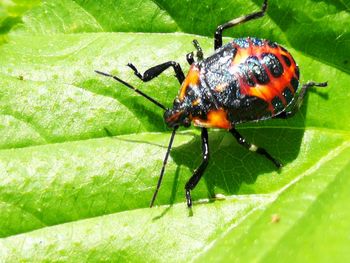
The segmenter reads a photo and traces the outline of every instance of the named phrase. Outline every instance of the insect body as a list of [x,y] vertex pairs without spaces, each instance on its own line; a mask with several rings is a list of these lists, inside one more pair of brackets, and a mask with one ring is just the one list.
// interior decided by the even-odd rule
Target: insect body
[[230,129],[238,123],[249,121],[255,121],[274,117],[284,111],[288,105],[292,102],[299,83],[299,69],[289,52],[282,47],[270,41],[250,37],[241,39],[236,39],[220,48],[211,56],[199,62],[193,63],[187,76],[182,84],[178,97],[175,99],[173,109],[166,111],[165,120],[170,127],[181,125],[187,125],[189,121],[193,121],[194,125],[208,128],[213,127],[217,128]]
[[187,54],[187,60],[191,67],[186,78],[178,62],[169,61],[153,67],[141,74],[133,64],[128,64],[138,78],[145,82],[149,81],[157,76],[170,67],[174,69],[176,77],[181,85],[179,93],[175,99],[172,108],[168,109],[159,102],[117,77],[100,71],[95,71],[99,74],[113,78],[141,95],[164,110],[164,119],[168,126],[173,130],[163,164],[157,186],[151,201],[152,207],[159,190],[176,131],[179,126],[189,127],[193,122],[195,126],[201,127],[202,155],[202,161],[185,186],[185,193],[188,207],[192,206],[191,192],[199,182],[208,164],[209,158],[209,149],[207,128],[220,128],[228,130],[242,146],[267,158],[278,168],[283,165],[264,149],[250,143],[234,128],[237,124],[250,121],[258,121],[271,118],[289,118],[299,109],[308,88],[315,86],[326,86],[327,82],[321,83],[309,82],[299,87],[299,68],[290,53],[281,46],[271,41],[251,37],[235,39],[222,47],[222,31],[234,26],[263,16],[267,8],[267,0],[265,0],[260,11],[234,19],[222,25],[218,26],[214,36],[215,40],[214,45],[215,50],[214,54],[204,59],[202,50],[197,41],[193,40],[197,53],[195,62],[193,52]]

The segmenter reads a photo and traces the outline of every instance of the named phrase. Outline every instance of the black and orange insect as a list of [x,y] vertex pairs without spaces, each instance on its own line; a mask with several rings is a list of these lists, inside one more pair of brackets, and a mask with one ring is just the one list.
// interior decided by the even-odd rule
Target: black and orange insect
[[201,127],[202,153],[202,161],[185,186],[185,194],[188,208],[192,206],[192,201],[190,191],[194,189],[201,178],[208,164],[209,157],[208,133],[206,128],[220,128],[228,130],[240,144],[249,150],[265,156],[278,168],[282,167],[281,163],[270,155],[266,150],[248,142],[235,128],[237,124],[252,121],[257,121],[274,118],[289,118],[300,108],[307,90],[311,87],[316,86],[322,87],[327,86],[327,82],[321,83],[309,82],[303,85],[299,92],[299,69],[295,61],[289,52],[277,43],[267,40],[251,37],[234,39],[222,47],[222,35],[223,31],[234,26],[263,16],[267,9],[267,0],[265,0],[260,11],[234,19],[222,25],[218,26],[214,36],[215,40],[214,45],[215,51],[213,55],[203,59],[203,52],[198,42],[194,40],[197,61],[194,60],[194,52],[189,53],[186,57],[190,67],[186,78],[178,62],[170,61],[150,68],[141,75],[133,64],[127,64],[143,82],[149,81],[159,75],[168,68],[172,67],[181,86],[178,96],[174,100],[172,109],[167,108],[154,99],[117,77],[100,71],[95,71],[102,75],[111,77],[138,93],[164,110],[164,119],[168,126],[173,130],[156,188],[150,206],[152,207],[159,190],[176,131],[179,126],[189,127],[192,123],[196,126]]

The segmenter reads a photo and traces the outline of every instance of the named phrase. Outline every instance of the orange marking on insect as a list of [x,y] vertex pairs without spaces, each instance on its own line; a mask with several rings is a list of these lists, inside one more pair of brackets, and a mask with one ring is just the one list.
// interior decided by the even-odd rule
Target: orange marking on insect
[[222,92],[228,87],[228,83],[221,83],[217,85],[214,89],[214,90],[218,92]]
[[[269,102],[270,105],[272,100],[275,96],[279,97],[283,104],[286,106],[286,102],[285,99],[282,94],[283,90],[287,87],[290,87],[290,82],[294,74],[294,71],[283,71],[285,72],[281,76],[276,78],[274,77],[267,71],[270,79],[269,83],[265,84],[258,84],[254,87],[249,86],[245,88],[245,94],[258,97],[268,102]],[[273,110],[273,107],[269,107],[269,108]]]
[[233,128],[231,123],[227,118],[227,113],[226,111],[222,109],[217,109],[219,110],[212,110],[208,112],[207,116],[207,120],[204,120],[197,117],[193,118],[194,124],[196,126],[210,128],[218,128],[229,129]]
[[195,106],[196,106],[202,101],[200,100],[202,99],[199,98],[195,99],[193,102],[192,100],[192,105]]
[[250,54],[251,56],[250,50],[245,48],[235,47],[237,50],[237,51],[233,60],[232,59],[231,65],[237,64],[244,63],[246,59],[247,59]]
[[179,97],[180,101],[183,101],[185,97],[186,93],[187,90],[189,86],[194,86],[199,84],[199,71],[198,67],[192,65],[188,73],[188,74],[183,82],[180,90]]
[[[236,70],[238,69],[237,65],[241,63],[245,63],[246,59],[250,56],[255,56],[261,59],[264,53],[270,53],[275,55],[279,60],[282,65],[283,69],[283,74],[278,77],[274,77],[265,66],[265,70],[270,80],[268,84],[260,84],[256,83],[254,87],[249,86],[242,78],[238,78],[240,81],[240,85],[241,93],[244,94],[258,97],[268,102],[269,102],[269,109],[273,112],[274,109],[271,102],[274,97],[278,96],[284,105],[286,106],[286,100],[282,94],[283,90],[287,87],[289,87],[293,94],[294,91],[290,83],[293,77],[297,78],[296,74],[296,70],[297,66],[294,60],[289,52],[285,51],[279,46],[276,48],[271,47],[266,43],[261,46],[255,46],[251,45],[247,48],[242,48],[235,46],[237,48],[237,52],[235,57],[232,62],[231,67]],[[286,56],[291,62],[291,66],[288,67],[282,56],[282,55]],[[239,75],[239,70],[234,73]]]

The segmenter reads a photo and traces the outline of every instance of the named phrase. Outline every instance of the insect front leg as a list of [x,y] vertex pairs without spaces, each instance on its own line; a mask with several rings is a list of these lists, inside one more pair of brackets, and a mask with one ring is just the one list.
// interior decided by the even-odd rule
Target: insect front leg
[[185,187],[186,198],[187,202],[187,206],[190,208],[192,205],[192,201],[190,191],[194,189],[200,180],[208,164],[209,160],[209,150],[208,137],[208,133],[206,128],[202,128],[201,134],[202,146],[202,161],[200,165],[195,171],[192,176],[186,184]]
[[267,8],[267,0],[264,0],[264,2],[260,11],[236,18],[224,24],[218,26],[215,33],[214,37],[215,39],[214,44],[214,48],[215,50],[221,47],[222,45],[222,35],[223,31],[236,25],[241,24],[248,21],[262,17],[265,13]]
[[294,100],[288,111],[285,111],[274,117],[284,119],[294,116],[295,114],[300,108],[302,104],[306,94],[310,87],[325,87],[327,86],[327,82],[318,83],[311,81],[302,86],[301,90],[297,98],[297,99]]
[[234,129],[229,130],[231,134],[235,137],[238,143],[247,149],[253,152],[255,152],[264,156],[272,162],[277,168],[281,168],[282,166],[282,164],[277,160],[270,155],[266,150],[248,142],[247,141],[237,130],[233,128]]
[[173,68],[175,72],[175,75],[181,85],[185,77],[183,71],[179,63],[178,63],[174,61],[170,61],[163,63],[150,68],[151,69],[146,70],[142,75],[131,62],[126,65],[131,68],[134,72],[134,74],[144,82],[145,82],[149,81],[158,76],[164,71],[170,67],[174,67]]

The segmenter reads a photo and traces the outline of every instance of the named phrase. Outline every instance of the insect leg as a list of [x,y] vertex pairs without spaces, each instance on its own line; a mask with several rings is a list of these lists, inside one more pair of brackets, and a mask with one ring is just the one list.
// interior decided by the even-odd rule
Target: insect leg
[[237,130],[233,128],[234,129],[229,130],[231,134],[235,137],[238,143],[247,149],[253,152],[255,152],[264,156],[272,162],[277,168],[281,168],[282,166],[282,164],[277,160],[270,155],[266,150],[248,142],[246,140]]
[[97,70],[95,70],[95,72],[101,75],[112,78],[120,83],[124,85],[130,89],[134,91],[148,100],[164,110],[167,110],[167,108],[159,102],[153,98],[141,91],[135,87],[124,81],[116,76],[114,76],[110,74]]
[[190,207],[192,206],[192,201],[190,191],[194,189],[198,183],[202,176],[208,164],[209,158],[209,150],[208,137],[208,133],[206,128],[202,128],[201,136],[202,144],[202,161],[200,165],[195,171],[192,176],[186,184],[185,187],[186,198],[187,202],[187,206]]
[[285,119],[293,116],[300,108],[302,104],[306,94],[309,88],[316,86],[317,87],[325,87],[327,86],[327,82],[318,83],[311,81],[303,85],[297,99],[294,100],[288,111],[285,111],[274,117],[276,118],[280,118]]
[[170,67],[174,67],[173,68],[175,72],[175,75],[181,85],[185,78],[184,74],[181,68],[180,64],[174,61],[169,61],[164,63],[163,63],[150,68],[143,73],[143,75],[140,73],[132,63],[128,63],[127,66],[131,68],[134,72],[134,74],[144,82],[145,82],[149,81],[158,76],[164,71]]
[[194,62],[194,56],[193,52],[191,52],[186,55],[186,59],[189,65],[192,65]]
[[267,7],[267,0],[264,0],[264,2],[260,11],[236,18],[224,24],[218,26],[215,33],[214,37],[215,39],[214,44],[214,48],[215,50],[221,47],[222,45],[222,36],[223,30],[227,29],[239,24],[255,19],[262,17],[266,11]]

